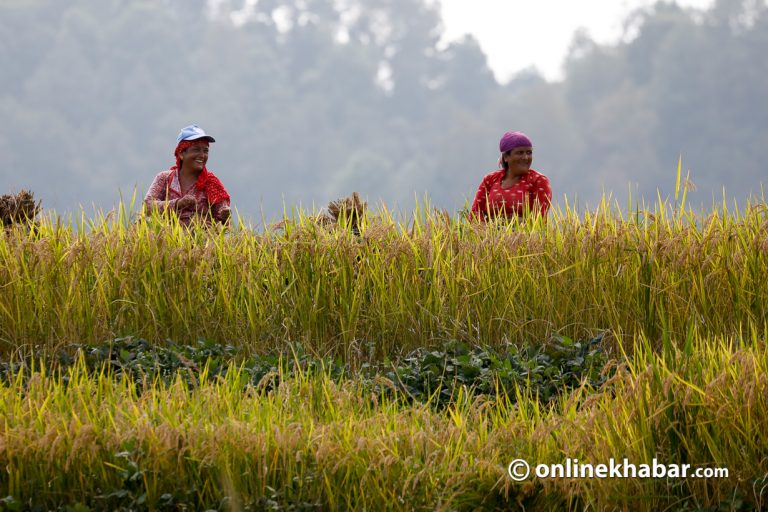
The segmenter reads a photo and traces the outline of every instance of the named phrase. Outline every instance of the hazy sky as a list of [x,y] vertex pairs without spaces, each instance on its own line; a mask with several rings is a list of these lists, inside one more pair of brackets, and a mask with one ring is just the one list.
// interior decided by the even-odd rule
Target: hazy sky
[[[601,43],[618,40],[622,33],[622,22],[628,13],[637,8],[654,4],[655,0],[470,0],[436,0],[441,3],[446,39],[451,40],[461,37],[464,33],[472,33],[480,43],[498,80],[505,81],[515,72],[534,65],[549,79],[560,79],[560,68],[575,31],[581,27],[586,28],[593,39]],[[677,0],[678,4],[688,7],[705,8],[710,7],[714,0]]]

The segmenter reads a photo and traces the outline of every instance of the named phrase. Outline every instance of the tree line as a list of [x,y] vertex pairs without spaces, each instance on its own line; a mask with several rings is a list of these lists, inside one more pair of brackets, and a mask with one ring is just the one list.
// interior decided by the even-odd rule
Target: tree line
[[56,211],[76,210],[81,205],[111,209],[122,195],[143,194],[157,172],[170,167],[178,128],[196,122],[217,138],[208,165],[230,189],[235,209],[254,221],[281,215],[284,208],[320,206],[356,190],[370,202],[411,209],[415,198],[427,194],[434,205],[455,212],[470,200],[484,174],[496,168],[498,138],[505,130],[524,130],[535,143],[534,167],[550,177],[556,201],[564,195],[583,204],[594,204],[605,191],[623,202],[629,189],[650,201],[673,190],[679,155],[697,188],[688,198],[708,204],[725,193],[742,201],[761,190],[768,158],[768,60],[768,8],[764,0],[717,0],[709,11],[688,10],[663,1],[626,19],[627,37],[619,43],[601,46],[584,34],[575,34],[562,81],[548,82],[533,69],[521,72],[506,83],[497,83],[476,40],[468,36],[443,46],[439,4],[422,0],[259,0],[248,14],[243,0],[163,0],[5,0],[0,7],[0,119],[3,194],[27,187]]

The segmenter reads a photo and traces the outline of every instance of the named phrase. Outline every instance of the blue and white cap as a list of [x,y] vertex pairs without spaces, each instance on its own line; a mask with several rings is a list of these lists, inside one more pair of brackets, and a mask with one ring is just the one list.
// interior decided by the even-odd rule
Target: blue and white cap
[[182,128],[177,138],[177,143],[183,141],[190,141],[202,139],[205,139],[209,142],[213,143],[216,140],[211,136],[206,134],[202,128],[195,124]]

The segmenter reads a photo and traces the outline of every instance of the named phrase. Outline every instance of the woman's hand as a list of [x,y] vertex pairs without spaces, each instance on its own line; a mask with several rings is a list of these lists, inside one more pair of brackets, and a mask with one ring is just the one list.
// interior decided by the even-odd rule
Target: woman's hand
[[183,211],[189,209],[195,210],[196,206],[196,200],[192,195],[187,195],[177,200],[176,207],[177,211]]

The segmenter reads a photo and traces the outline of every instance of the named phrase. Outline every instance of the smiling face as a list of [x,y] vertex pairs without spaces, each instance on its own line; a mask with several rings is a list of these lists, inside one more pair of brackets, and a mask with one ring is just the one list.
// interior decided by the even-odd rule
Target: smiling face
[[532,163],[532,155],[533,151],[531,146],[524,146],[522,147],[518,147],[504,153],[503,156],[503,161],[509,173],[513,175],[522,175],[529,171]]
[[182,165],[185,170],[190,170],[194,172],[201,172],[207,163],[209,152],[209,144],[207,141],[203,141],[188,148],[180,153],[180,157]]

